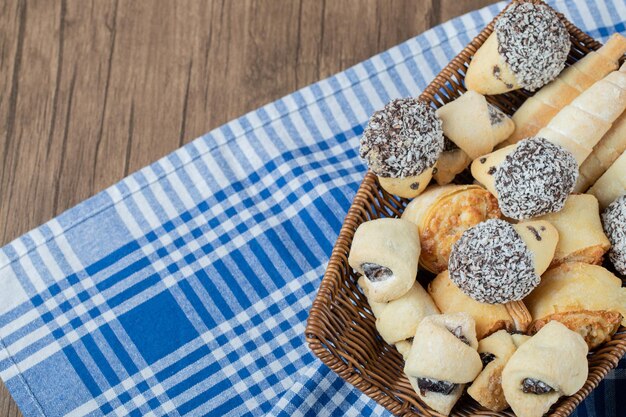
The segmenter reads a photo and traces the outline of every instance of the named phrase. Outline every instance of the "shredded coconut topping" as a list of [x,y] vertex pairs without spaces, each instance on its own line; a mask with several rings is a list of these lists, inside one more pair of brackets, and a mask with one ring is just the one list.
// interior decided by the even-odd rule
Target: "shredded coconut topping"
[[501,210],[504,215],[517,220],[526,219],[561,210],[568,196],[572,191],[578,176],[578,165],[572,154],[567,150],[540,137],[535,137],[520,141],[514,151],[508,155],[495,172],[495,185]]
[[435,109],[424,103],[414,98],[394,99],[381,110],[376,112],[372,115],[361,139],[360,146],[360,157],[365,159],[372,171],[381,177],[403,178],[418,175],[434,165],[443,150],[444,142],[441,120],[436,116]]
[[494,304],[520,300],[530,293],[540,282],[540,277],[535,273],[533,256],[520,236],[510,224],[503,220],[497,219],[490,219],[475,226],[465,231],[461,237],[453,246],[449,261],[449,272],[451,280],[467,295],[479,302]]
[[564,67],[571,45],[567,30],[554,11],[544,5],[527,2],[521,3],[516,2],[509,7],[495,23],[495,31],[498,42],[498,51],[510,67],[521,85],[530,91],[534,91],[556,78]]
[[623,275],[626,275],[626,194],[624,194],[608,206],[602,214],[602,221],[604,230],[612,246],[609,252],[609,258],[618,272]]

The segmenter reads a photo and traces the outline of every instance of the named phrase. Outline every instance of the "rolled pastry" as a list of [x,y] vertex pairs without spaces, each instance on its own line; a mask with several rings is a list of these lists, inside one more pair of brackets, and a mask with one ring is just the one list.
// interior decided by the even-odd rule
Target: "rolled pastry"
[[368,294],[369,299],[378,302],[387,302],[399,298],[412,288],[416,278],[420,248],[418,231],[414,224],[402,219],[382,218],[362,223],[355,232],[348,259],[349,265],[366,278],[362,283]]
[[[525,138],[536,136],[537,132],[547,125],[552,118],[558,113],[560,109],[533,96],[525,100],[521,107],[513,114],[512,118],[515,124],[515,131],[511,136],[495,147],[498,149],[514,144]],[[561,90],[570,90],[571,99],[567,100],[567,104],[580,92],[567,85],[557,79],[546,86],[535,95],[541,96],[543,91],[552,89],[553,86]]]
[[603,228],[611,244],[611,248],[609,254],[609,258],[613,264],[618,273],[626,277],[626,194],[624,194],[609,205],[602,214],[602,220]]
[[[626,89],[619,85],[626,85],[626,66],[622,66],[619,71],[615,71],[608,76],[596,82],[570,103],[556,114],[544,128],[537,132],[537,136],[559,144],[572,152],[575,156],[579,165],[584,162],[597,144],[608,131],[616,120],[626,109]],[[585,149],[584,153],[579,151]]]
[[626,111],[614,122],[611,128],[596,145],[590,154],[580,167],[580,174],[573,192],[584,192],[611,166],[620,155],[626,151]]
[[554,116],[563,108],[574,100],[583,91],[610,73],[618,68],[618,61],[626,51],[626,38],[616,33],[596,52],[591,52],[565,70],[553,81],[545,86],[532,97],[526,100],[513,116],[515,124],[515,129],[511,136],[499,146],[503,147],[516,143],[520,140],[537,134],[541,128],[545,127]]
[[484,96],[478,93],[472,91],[468,91],[454,101],[448,103],[437,110],[437,114],[442,121],[444,135],[457,145],[461,149],[472,159],[488,153],[493,149],[494,141],[488,109],[488,104]]
[[[489,151],[496,145],[508,137],[514,128],[514,124],[510,117],[496,107],[487,103],[483,96],[473,91],[469,91],[458,99],[439,110],[440,114],[447,118],[443,125],[444,133],[450,138],[456,137],[455,142],[461,143],[466,148],[473,149],[476,153],[476,148],[473,143],[486,142],[486,138],[491,137],[493,145],[489,146]],[[450,147],[446,144],[432,176],[439,185],[449,184],[457,175],[465,170],[470,165],[472,158],[462,149],[458,147],[453,141],[449,140]],[[458,105],[461,100],[470,101],[478,101],[478,103],[465,103],[458,111],[452,111],[451,107]],[[472,119],[476,112],[480,113],[479,119],[482,120],[483,128],[479,127]],[[484,129],[484,113],[488,114],[490,129]],[[477,100],[468,100],[468,98],[477,97]],[[473,127],[468,131],[466,126]],[[476,105],[479,110],[475,110]]]
[[566,263],[548,271],[544,274],[538,287],[528,296],[524,300],[534,320],[530,328],[531,333],[536,332],[552,319],[560,322],[583,336],[590,347],[594,347],[610,339],[621,323],[626,325],[626,320],[622,318],[626,313],[626,288],[621,288],[621,280],[603,267],[581,263]]
[[595,183],[588,191],[588,193],[593,195],[598,199],[600,206],[603,210],[616,199],[625,193],[626,193],[626,150]]
[[482,362],[477,351],[478,343],[475,332],[473,319],[465,313],[458,313],[447,315],[435,315],[424,318],[418,327],[406,361],[404,371],[414,387],[418,396],[429,406],[440,413],[448,415],[452,408],[463,392],[463,384],[473,381],[482,368]]
[[506,400],[518,417],[542,417],[556,401],[563,395],[572,395],[582,388],[588,376],[587,345],[579,334],[573,332],[563,325],[554,321],[549,323],[528,341],[519,347],[506,364],[502,373],[502,387]]
[[501,330],[479,341],[478,351],[483,363],[483,369],[468,389],[468,394],[484,407],[492,411],[502,411],[508,407],[502,388],[502,372],[506,364],[517,348],[511,335],[506,330]]
[[626,89],[626,78],[623,77],[623,72],[624,72],[626,68],[624,64],[623,63],[621,68],[619,72],[615,71],[612,72],[608,74],[604,77],[604,80],[614,84],[622,89]]
[[507,311],[512,318],[514,323],[514,331],[523,333],[527,332],[528,328],[532,321],[532,317],[526,306],[522,300],[520,300],[507,302],[504,306],[506,307]]
[[[425,316],[439,314],[439,311],[431,298],[426,291],[418,282],[415,282],[408,292],[399,298],[386,303],[370,302],[376,321],[376,328],[383,339],[389,344],[394,344],[410,338],[414,336],[417,326]],[[369,292],[365,277],[360,277],[358,283],[369,301]]]
[[407,220],[417,225],[420,238],[421,251],[420,256],[420,265],[431,272],[438,273],[447,269],[451,248],[465,230],[487,219],[501,217],[496,198],[483,188],[476,185],[448,185],[444,186],[432,186],[422,194],[411,201],[403,212],[402,219]]
[[512,225],[503,220],[492,219],[481,223],[467,230],[454,245],[449,259],[449,271],[451,280],[466,294],[478,302],[494,304],[502,304],[521,300],[533,290],[540,282],[540,276],[547,268],[552,260],[558,239],[558,231],[547,221],[527,221]]
[[566,201],[564,207],[561,211],[538,217],[537,220],[545,220],[552,224],[558,230],[559,238],[551,265],[555,266],[567,262],[581,262],[593,264],[600,264],[606,251],[610,248],[610,242],[604,233],[600,219],[598,201],[593,195],[586,194],[570,195]]
[[445,314],[464,312],[468,314],[474,319],[476,326],[476,335],[479,340],[501,329],[513,330],[514,326],[513,320],[507,311],[506,307],[501,304],[489,304],[476,301],[464,293],[450,280],[448,271],[444,271],[438,275],[428,286],[428,292],[441,312]]
[[482,94],[470,90],[455,100],[438,109],[437,114],[442,121],[444,134],[472,159],[491,152],[496,144],[503,139],[502,135],[510,125],[505,121],[512,123],[508,117],[496,108],[490,105]]
[[393,100],[381,110],[375,112],[371,117],[360,141],[360,155],[367,163],[371,171],[377,175],[382,188],[388,192],[406,198],[413,198],[424,190],[432,178],[433,169],[443,149],[444,143],[441,120],[437,116],[434,108],[426,103],[413,98]]
[[468,89],[487,95],[499,94],[521,88],[535,91],[555,78],[564,67],[571,45],[567,30],[554,11],[542,4],[512,2],[496,21],[493,32],[475,54],[466,73],[465,82]]
[[523,140],[514,145],[495,151],[474,161],[471,166],[471,172],[474,178],[497,197],[500,209],[505,216],[518,220],[528,219],[552,212],[558,211],[562,209],[575,184],[578,174],[578,166],[574,157],[569,151],[542,138],[537,137]]

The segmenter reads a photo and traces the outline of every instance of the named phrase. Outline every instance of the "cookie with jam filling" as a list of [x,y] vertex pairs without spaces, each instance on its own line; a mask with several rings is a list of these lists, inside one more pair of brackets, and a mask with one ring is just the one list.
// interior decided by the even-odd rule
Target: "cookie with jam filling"
[[560,397],[572,395],[582,388],[588,376],[588,363],[586,359],[588,348],[582,336],[556,321],[550,321],[530,339],[519,347],[506,364],[502,373],[502,388],[506,400],[518,417],[542,417]]
[[406,360],[404,371],[420,399],[430,407],[440,413],[448,415],[462,394],[466,384],[474,380],[482,368],[481,359],[477,351],[478,343],[476,336],[474,320],[466,313],[449,314],[428,316],[422,320],[418,327]]
[[417,226],[405,220],[390,218],[382,218],[362,223],[355,232],[348,260],[351,267],[364,277],[363,286],[368,292],[368,300],[378,302],[386,302],[400,298],[411,289],[416,279],[420,249],[420,244]]

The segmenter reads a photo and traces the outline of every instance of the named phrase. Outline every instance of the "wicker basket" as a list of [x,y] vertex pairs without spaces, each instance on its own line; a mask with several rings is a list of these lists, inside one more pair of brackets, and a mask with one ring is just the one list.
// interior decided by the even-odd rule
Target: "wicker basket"
[[[353,201],[336,242],[325,274],[309,315],[306,331],[306,339],[312,351],[333,371],[396,415],[409,416],[441,416],[421,403],[403,373],[403,360],[395,348],[386,344],[377,334],[374,317],[366,300],[356,283],[358,276],[348,264],[348,255],[355,230],[362,222],[383,217],[399,217],[409,201],[389,194],[382,189],[373,173],[368,171]],[[626,337],[623,326],[612,340],[589,355],[589,377],[582,389],[573,396],[561,398],[553,407],[549,416],[567,417],[616,365],[626,351]],[[492,32],[495,22],[491,22],[463,51],[448,64],[421,94],[420,98],[440,107],[458,97],[465,91],[463,79],[471,57]],[[574,63],[590,51],[598,49],[601,45],[573,25],[559,14],[569,32],[573,45],[568,58],[568,64]],[[455,407],[451,415],[456,416],[482,415],[487,416],[514,416],[511,411],[495,413],[484,409],[465,394]],[[530,94],[524,90],[488,97],[490,102],[511,115]]]

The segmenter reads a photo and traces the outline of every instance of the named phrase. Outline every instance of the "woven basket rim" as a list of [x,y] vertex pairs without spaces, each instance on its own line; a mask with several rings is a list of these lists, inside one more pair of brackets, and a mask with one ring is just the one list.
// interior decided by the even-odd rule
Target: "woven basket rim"
[[[305,335],[309,347],[320,360],[343,379],[350,383],[393,413],[398,411],[404,415],[419,415],[409,410],[410,404],[398,408],[397,401],[399,396],[393,398],[361,376],[362,367],[348,358],[336,356],[321,342],[319,335],[324,333],[323,322],[327,312],[332,312],[332,302],[338,283],[343,277],[340,266],[346,263],[345,248],[349,248],[356,228],[360,222],[358,221],[371,193],[376,193],[378,188],[377,177],[368,170],[359,188],[349,209],[330,257],[328,266],[310,310]],[[552,417],[565,417],[571,414],[574,410],[604,378],[610,370],[616,367],[620,359],[626,352],[626,329],[621,327],[612,340],[603,345],[599,351],[595,353],[602,367],[591,372],[583,388],[577,393],[568,397],[562,397],[548,416]],[[495,22],[502,12],[517,0],[513,0],[454,58],[448,63],[420,95],[419,99],[434,102],[434,98],[448,91],[443,76],[459,76],[458,71],[477,50],[491,33]],[[565,24],[571,38],[583,44],[590,50],[596,50],[602,45],[566,19],[562,13],[555,11]],[[477,412],[481,415],[513,416],[512,411],[502,413],[488,412]],[[441,415],[424,406],[417,411],[436,416]],[[544,4],[542,0],[518,0]],[[464,410],[456,408],[452,412]],[[352,366],[345,364],[347,359]],[[528,92],[519,92],[528,96]]]

